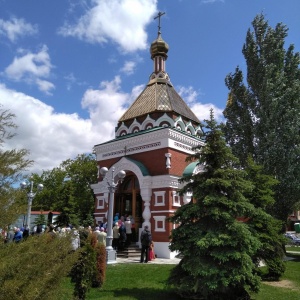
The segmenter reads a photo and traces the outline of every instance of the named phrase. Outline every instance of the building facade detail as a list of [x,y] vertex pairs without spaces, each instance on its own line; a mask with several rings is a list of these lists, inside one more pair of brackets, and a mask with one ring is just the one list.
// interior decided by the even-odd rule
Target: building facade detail
[[166,168],[169,169],[171,168],[171,158],[172,154],[170,153],[165,153],[166,161]]
[[[171,230],[177,225],[169,223],[168,218],[174,214],[179,207],[190,202],[193,196],[189,192],[181,197],[177,192],[184,186],[178,181],[187,173],[201,171],[201,166],[189,165],[186,161],[186,157],[194,153],[194,148],[204,145],[201,137],[203,133],[200,121],[173,87],[166,69],[166,61],[168,56],[169,46],[162,38],[159,25],[158,37],[151,43],[150,50],[151,58],[153,62],[153,72],[149,75],[149,80],[144,89],[119,120],[115,129],[115,138],[111,140],[94,146],[94,152],[97,160],[98,168],[107,167],[108,171],[106,176],[111,177],[113,167],[116,175],[122,170],[126,171],[126,176],[116,192],[114,202],[115,213],[125,216],[130,215],[134,218],[137,234],[135,238],[136,244],[140,246],[140,233],[145,225],[149,226],[155,245],[157,257],[168,258],[174,257],[177,253],[172,253],[169,248],[169,238]],[[103,222],[107,219],[109,192],[107,186],[99,175],[97,183],[90,185],[95,195],[95,223]]]

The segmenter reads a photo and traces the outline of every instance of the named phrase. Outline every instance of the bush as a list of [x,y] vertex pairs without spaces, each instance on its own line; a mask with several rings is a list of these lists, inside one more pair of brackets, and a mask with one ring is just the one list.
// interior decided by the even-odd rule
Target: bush
[[1,262],[0,269],[0,299],[28,300],[35,299],[61,299],[62,290],[60,288],[61,279],[66,276],[77,259],[77,253],[70,253],[71,243],[69,237],[49,239],[49,235],[45,234],[38,236],[30,236],[27,240],[17,244],[13,243],[1,244],[0,249]]
[[[105,246],[102,244],[98,244],[95,234],[89,234],[86,239],[83,245],[78,261],[74,265],[70,273],[71,278],[71,282],[75,284],[74,287],[74,297],[81,300],[85,299],[88,291],[91,287],[98,287],[102,286],[105,278],[106,264],[106,255]],[[86,231],[81,234],[85,235]]]
[[95,251],[96,249],[96,276],[94,281],[93,282],[92,286],[95,287],[101,287],[103,284],[105,280],[106,272],[106,248],[104,244],[99,244],[99,242],[96,246]]

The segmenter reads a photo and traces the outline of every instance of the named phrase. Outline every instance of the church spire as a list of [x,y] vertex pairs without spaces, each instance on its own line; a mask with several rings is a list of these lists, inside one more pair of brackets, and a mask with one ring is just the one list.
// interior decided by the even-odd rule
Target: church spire
[[159,12],[158,15],[153,19],[157,19],[158,18],[159,19],[158,23],[159,21],[158,26],[158,37],[161,33],[160,29],[161,29],[160,23],[161,19],[160,20],[161,16],[162,16],[166,13],[164,12]]
[[168,56],[167,55],[169,48],[168,44],[162,39],[161,34],[161,17],[166,13],[162,12],[159,12],[157,16],[153,19],[158,19],[158,34],[157,39],[152,42],[150,49],[151,57],[154,62],[154,74],[158,74],[162,72],[165,73],[165,62]]

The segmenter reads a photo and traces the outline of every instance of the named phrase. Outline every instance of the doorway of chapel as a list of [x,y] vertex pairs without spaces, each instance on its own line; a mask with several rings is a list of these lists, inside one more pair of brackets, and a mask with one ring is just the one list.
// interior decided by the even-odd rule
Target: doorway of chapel
[[134,242],[138,241],[138,236],[139,229],[142,225],[143,220],[142,219],[142,199],[140,193],[140,188],[139,183],[137,178],[132,172],[126,175],[124,180],[117,190],[115,199],[114,208],[114,216],[117,212],[120,218],[125,221],[127,217],[131,218],[132,224],[132,241]]

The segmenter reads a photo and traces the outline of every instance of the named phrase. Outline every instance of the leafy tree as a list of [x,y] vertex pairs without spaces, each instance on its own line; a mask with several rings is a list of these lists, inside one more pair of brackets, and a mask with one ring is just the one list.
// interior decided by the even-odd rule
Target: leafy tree
[[34,224],[37,225],[46,225],[47,223],[47,221],[45,215],[41,214],[39,215],[38,216],[34,221]]
[[24,201],[24,196],[19,190],[15,189],[15,185],[19,183],[23,178],[23,173],[33,162],[27,158],[29,152],[25,149],[15,149],[5,150],[5,142],[15,136],[14,131],[17,127],[13,121],[15,115],[4,109],[0,106],[0,204],[1,208],[0,213],[0,228],[6,228],[6,226],[14,222],[18,216],[26,211],[27,201]]
[[71,223],[74,225],[79,224],[85,226],[93,224],[94,202],[94,194],[89,185],[97,181],[97,170],[96,161],[93,155],[87,155],[83,154],[77,156],[75,160],[69,159],[63,162],[62,162],[60,166],[51,170],[44,171],[40,176],[37,174],[33,174],[33,178],[37,182],[43,183],[44,187],[43,191],[36,196],[33,204],[35,209],[54,210],[61,212],[61,214],[57,219],[58,223],[65,225]]
[[205,167],[203,172],[182,178],[182,182],[187,182],[181,193],[192,191],[194,200],[178,209],[169,220],[178,226],[172,231],[170,249],[174,251],[179,251],[183,256],[181,262],[173,270],[168,281],[180,295],[188,298],[201,299],[250,299],[248,291],[258,292],[260,279],[255,273],[256,267],[252,258],[261,245],[259,239],[253,235],[247,223],[238,221],[238,217],[244,216],[249,217],[255,214],[255,208],[244,195],[253,189],[252,183],[246,179],[247,173],[238,167],[238,161],[231,152],[230,148],[226,146],[222,131],[215,121],[211,110],[210,120],[207,121],[207,130],[204,135],[206,143],[203,148],[195,147],[195,154],[189,157],[188,161],[196,161]]
[[[285,265],[283,261],[285,244],[283,235],[281,233],[281,222],[270,215],[266,213],[267,207],[273,205],[274,201],[274,193],[272,189],[279,182],[271,176],[264,174],[262,166],[256,165],[251,157],[249,157],[246,164],[247,179],[253,183],[253,189],[246,195],[250,202],[255,206],[256,210],[252,217],[247,222],[253,235],[257,237],[261,243],[260,247],[253,257],[253,260],[257,267],[257,271],[264,279],[271,280],[278,280],[285,270]],[[259,264],[263,260],[267,267],[267,272],[262,273]]]
[[246,77],[238,66],[234,73],[227,76],[225,81],[229,91],[228,102],[223,114],[226,118],[226,124],[224,128],[226,139],[235,154],[245,166],[249,153],[256,163],[262,165],[266,173],[280,181],[275,188],[275,197],[276,201],[272,209],[272,214],[279,219],[286,222],[288,215],[299,205],[300,183],[300,163],[299,159],[300,149],[300,137],[299,133],[300,123],[300,72],[299,68],[300,58],[299,52],[295,52],[292,44],[286,50],[284,44],[288,30],[286,26],[281,23],[277,24],[274,29],[269,26],[263,15],[257,15],[252,23],[254,31],[248,30],[245,43],[242,51],[247,64]]
[[90,154],[88,155],[82,154],[77,156],[74,160],[69,159],[63,162],[61,166],[67,173],[73,185],[73,189],[75,201],[75,209],[78,214],[78,218],[83,226],[87,226],[92,224],[94,219],[93,217],[94,211],[94,203],[95,203],[93,191],[90,186],[93,183],[97,182],[97,164],[94,155]]

